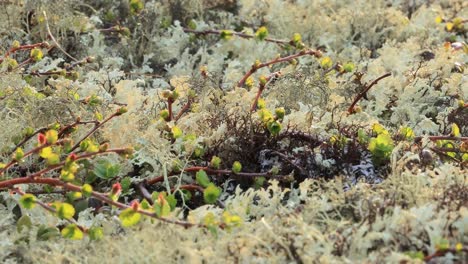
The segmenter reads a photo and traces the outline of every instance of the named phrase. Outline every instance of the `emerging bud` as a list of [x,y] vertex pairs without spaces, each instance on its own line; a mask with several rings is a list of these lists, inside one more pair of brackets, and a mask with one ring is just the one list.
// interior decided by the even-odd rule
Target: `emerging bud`
[[232,166],[232,170],[234,173],[238,173],[241,172],[242,168],[242,164],[238,161],[235,161]]
[[38,48],[33,48],[35,49],[32,49],[30,53],[30,57],[33,61],[37,62],[41,60],[42,60],[43,56],[43,55],[42,51]]
[[279,119],[283,119],[285,115],[285,111],[284,107],[279,107],[281,108],[276,108],[275,110],[275,114],[278,120]]
[[12,49],[18,49],[20,46],[20,42],[18,40],[14,40],[11,46]]
[[45,135],[41,133],[39,133],[38,136],[38,141],[40,145],[46,144],[47,142]]
[[135,211],[138,211],[139,207],[140,209],[140,204],[138,200],[134,200],[130,203],[130,207]]

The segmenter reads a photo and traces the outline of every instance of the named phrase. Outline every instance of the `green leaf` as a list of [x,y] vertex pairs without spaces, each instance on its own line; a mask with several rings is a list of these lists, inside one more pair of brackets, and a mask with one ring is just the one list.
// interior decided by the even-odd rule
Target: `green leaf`
[[177,204],[177,200],[174,195],[175,194],[171,194],[166,197],[166,201],[167,201],[170,207],[170,208],[172,212],[175,208]]
[[187,201],[191,200],[192,196],[192,193],[190,191],[186,190],[181,190],[183,195],[184,200]]
[[254,181],[254,187],[255,189],[259,189],[259,188],[263,187],[264,183],[265,183],[266,179],[265,177],[256,177]]
[[150,204],[146,199],[143,199],[140,204],[141,208],[144,210],[152,211],[153,209]]
[[88,184],[84,184],[81,189],[81,191],[85,197],[90,197],[92,193],[93,189],[91,185]]
[[103,115],[99,112],[96,111],[95,113],[95,117],[97,121],[102,121],[103,119]]
[[281,125],[278,121],[272,121],[274,122],[269,122],[267,125],[267,127],[270,133],[274,136],[278,135],[281,130],[282,126]]
[[34,62],[38,62],[38,61],[42,60],[43,56],[43,51],[42,53],[41,49],[37,48],[33,48],[30,52],[30,57]]
[[203,223],[214,236],[217,236],[217,227],[219,223],[218,222],[215,217],[215,216],[212,212],[208,212],[203,219]]
[[405,255],[409,256],[410,258],[415,259],[424,260],[424,253],[421,251],[408,251],[410,252],[405,252]]
[[47,159],[46,157],[46,162],[48,166],[57,165],[59,162],[60,164],[60,158],[58,154],[54,153],[52,153]]
[[80,144],[80,149],[83,151],[90,153],[95,153],[99,151],[99,145],[93,142],[89,139],[84,139]]
[[348,72],[352,72],[355,68],[355,65],[351,62],[348,62],[343,65],[343,69],[344,71],[350,73]]
[[58,139],[58,134],[57,130],[52,129],[48,130],[45,134],[45,138],[46,136],[47,143],[52,144],[56,143]]
[[222,221],[229,227],[236,227],[240,226],[243,222],[242,218],[239,216],[230,214],[228,211],[224,211],[222,215]]
[[375,123],[374,125],[373,123],[372,130],[375,135],[386,134],[384,135],[389,135],[389,133],[381,124],[377,123]]
[[232,170],[234,173],[238,173],[241,172],[242,168],[242,164],[238,161],[235,161],[232,166]]
[[220,167],[221,161],[222,163],[221,158],[217,157],[218,156],[213,156],[210,163],[210,166],[214,168],[215,169],[219,169]]
[[39,152],[39,156],[45,159],[46,159],[52,155],[53,153],[52,148],[50,147],[44,147],[46,148],[42,148]]
[[205,189],[203,195],[205,203],[212,204],[216,202],[219,197],[221,193],[221,189],[216,186],[212,183],[210,183]]
[[56,209],[57,213],[57,216],[62,219],[72,219],[75,214],[75,209],[71,204],[67,203],[55,203],[54,205]]
[[459,137],[460,135],[460,130],[457,124],[456,123],[452,123],[451,127],[452,131],[452,135],[455,137]]
[[207,187],[211,182],[207,174],[204,170],[199,170],[196,174],[196,179],[197,183],[203,187]]
[[333,62],[330,57],[326,57],[322,58],[320,62],[320,66],[325,69],[328,69],[332,67],[333,66]]
[[81,240],[83,237],[83,233],[79,227],[75,224],[71,224],[62,229],[61,233],[64,238],[67,238],[73,240]]
[[24,153],[23,149],[19,147],[20,148],[17,148],[14,154],[14,160],[19,162],[24,157]]
[[127,176],[128,177],[125,177],[120,181],[122,189],[123,194],[124,193],[128,192],[132,183],[131,180],[131,178]]
[[73,181],[75,179],[75,175],[71,172],[67,170],[63,170],[63,168],[61,171],[60,178],[62,181],[69,182]]
[[20,232],[25,228],[26,228],[30,229],[32,225],[32,222],[29,216],[25,215],[22,215],[18,220],[16,224],[17,230],[18,233],[22,233]]
[[123,227],[129,227],[135,225],[139,222],[141,218],[141,214],[135,211],[131,208],[127,208],[120,213],[119,218]]
[[370,139],[369,145],[368,148],[371,153],[373,157],[373,161],[377,164],[379,165],[386,161],[390,158],[390,154],[392,153],[394,146],[393,140],[391,138],[388,134],[383,133],[381,134],[380,134],[375,138]]
[[165,198],[161,192],[158,196],[158,197],[154,204],[154,208],[155,212],[158,217],[163,217],[169,215],[171,211],[171,207],[168,202]]
[[233,32],[229,30],[222,30],[220,33],[220,38],[224,40],[228,40],[232,38],[233,34]]
[[264,26],[261,27],[257,30],[255,34],[257,39],[262,41],[263,40],[268,36],[268,31],[266,27]]
[[140,0],[130,0],[130,1],[129,5],[131,14],[137,14],[141,12],[144,7],[144,3]]
[[96,176],[102,179],[107,179],[105,180],[111,179],[117,176],[121,167],[117,164],[113,164],[110,162],[106,160],[102,160],[96,164],[93,171]]
[[178,127],[177,126],[173,126],[171,130],[172,136],[175,139],[180,138],[183,134],[182,130]]
[[59,236],[60,232],[59,231],[56,227],[49,227],[42,225],[38,228],[38,230],[36,236],[37,240],[44,241],[48,240],[55,237]]
[[27,209],[31,209],[35,207],[37,198],[34,195],[30,194],[24,194],[19,200],[19,204],[23,207]]
[[405,139],[410,141],[413,140],[415,136],[414,132],[411,128],[407,127],[401,127],[399,131],[399,134],[403,136]]
[[276,118],[281,120],[282,119],[284,118],[285,114],[285,108],[283,107],[278,107],[280,108],[276,108],[275,111]]
[[101,227],[92,227],[88,230],[88,234],[90,238],[90,240],[100,240],[103,236],[103,228]]

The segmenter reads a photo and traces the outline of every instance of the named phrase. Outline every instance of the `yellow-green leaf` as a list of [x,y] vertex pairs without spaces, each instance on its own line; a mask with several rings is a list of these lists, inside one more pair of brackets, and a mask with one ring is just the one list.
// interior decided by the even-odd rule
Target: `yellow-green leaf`
[[32,194],[24,194],[20,199],[19,201],[20,205],[27,209],[31,209],[35,207],[36,203],[36,197]]
[[129,227],[135,225],[139,222],[141,218],[141,214],[135,211],[131,208],[127,208],[120,213],[119,218],[123,227]]
[[180,138],[182,135],[183,134],[181,129],[179,127],[175,126],[173,126],[171,130],[172,134],[172,137],[175,139]]
[[455,137],[459,137],[460,135],[460,130],[457,124],[456,123],[452,123],[451,127],[452,131],[452,135]]
[[101,227],[92,227],[88,230],[88,234],[91,240],[100,240],[103,236],[103,228]]
[[65,203],[56,203],[54,204],[57,212],[57,216],[62,219],[72,219],[75,214],[75,209],[71,204]]
[[204,170],[199,170],[196,174],[196,179],[197,183],[203,187],[207,187],[211,182],[207,174]]
[[154,204],[154,208],[155,212],[158,217],[163,217],[169,215],[171,211],[171,208],[168,202],[162,193],[160,193],[155,203]]
[[47,143],[52,144],[56,143],[56,142],[58,139],[58,132],[56,130],[50,129],[52,130],[48,130],[45,134],[45,138],[46,136]]
[[234,173],[238,173],[241,172],[242,168],[242,164],[238,161],[235,161],[232,166],[232,170]]
[[44,147],[46,148],[42,148],[39,153],[39,156],[45,159],[46,159],[52,155],[53,153],[52,148],[50,147]]
[[79,227],[75,224],[71,224],[62,229],[61,233],[64,238],[66,238],[74,240],[81,240],[83,237],[83,233]]
[[325,57],[321,59],[320,64],[322,68],[327,69],[332,67],[333,66],[333,62],[330,57]]
[[212,204],[216,202],[221,193],[221,192],[220,188],[219,188],[212,183],[210,183],[205,189],[203,193],[204,201],[209,204]]

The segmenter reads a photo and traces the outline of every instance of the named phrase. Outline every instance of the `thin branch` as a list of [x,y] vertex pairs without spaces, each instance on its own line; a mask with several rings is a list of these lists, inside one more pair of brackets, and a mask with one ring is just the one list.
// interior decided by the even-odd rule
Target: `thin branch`
[[[468,141],[468,137],[463,137],[445,136],[428,136],[427,138],[432,141],[443,140],[452,140],[459,141],[457,140],[464,141]],[[414,138],[414,141],[417,142],[421,141],[424,137],[425,136],[419,136]]]
[[311,50],[303,50],[295,54],[284,57],[280,57],[264,63],[254,63],[251,67],[251,68],[243,77],[238,83],[237,86],[239,87],[243,87],[247,79],[258,70],[264,67],[267,67],[274,64],[284,62],[290,61],[296,58],[303,56],[309,55],[317,57],[321,57],[322,53],[319,51],[309,49]]
[[144,181],[139,183],[138,182],[137,186],[140,192],[145,199],[152,205],[153,203],[152,197],[148,190],[146,189],[145,185],[146,185]]
[[465,254],[468,253],[468,247],[465,246],[460,249],[462,250],[458,250],[454,248],[444,249],[440,249],[436,251],[432,254],[426,256],[424,259],[425,262],[429,262],[435,258],[439,257],[444,256],[448,253],[450,253],[454,254],[464,252]]
[[79,60],[75,58],[66,52],[60,45],[55,38],[51,32],[49,25],[47,16],[45,11],[43,11],[44,19],[47,31],[49,36],[57,47],[58,48],[68,57],[73,60],[73,61],[78,62]]
[[[14,151],[18,148],[23,146],[25,143],[38,134],[47,131],[47,128],[41,128],[37,130],[30,135],[26,137],[13,148],[8,154],[8,155],[12,155]],[[1,170],[0,173],[1,175]]]
[[[79,192],[83,191],[81,186],[80,186],[69,183],[66,183],[58,179],[50,178],[40,178],[23,177],[0,182],[0,188],[7,188],[11,189],[14,185],[21,184],[44,184],[52,186],[60,186],[70,191]],[[206,227],[202,224],[196,224],[184,221],[168,219],[169,218],[158,217],[155,213],[140,209],[139,208],[136,212],[156,219],[164,222],[179,225],[185,227],[191,227],[195,226],[202,227]],[[96,191],[92,191],[91,196],[92,196],[101,201],[114,206],[118,208],[123,209],[131,208],[131,206],[126,204],[121,203],[117,201],[114,201],[108,197],[108,195]]]
[[348,113],[351,114],[354,112],[354,107],[367,93],[371,88],[381,80],[387,77],[391,76],[391,73],[385,73],[385,74],[381,76],[376,79],[365,88],[354,100],[351,105],[348,109]]
[[95,123],[94,127],[84,136],[70,149],[70,152],[74,151],[75,149],[79,147],[81,142],[90,136],[97,130],[102,126],[113,118],[120,115],[119,114],[118,112],[115,112],[107,118],[101,122]]
[[[185,33],[192,33],[198,35],[210,35],[208,34],[216,35],[220,35],[224,32],[226,32],[226,30],[195,30],[187,28],[183,29]],[[270,42],[282,45],[289,45],[295,47],[296,47],[295,43],[293,41],[289,40],[282,40],[270,38],[265,38],[264,41],[269,42]],[[250,34],[239,32],[228,30],[229,33],[236,36],[247,39],[251,39],[256,38],[256,36],[252,34]]]
[[179,112],[177,115],[174,119],[174,121],[178,121],[182,116],[185,112],[187,112],[191,105],[191,100],[188,100],[188,101]]
[[[66,139],[61,139],[63,140],[59,140],[53,144],[47,143],[36,147],[29,151],[25,153],[24,152],[23,158],[25,158],[33,154],[38,152],[42,149],[47,147],[57,145],[61,145],[70,140]],[[7,163],[4,168],[0,169],[0,175],[1,175],[9,168],[20,161],[18,161],[14,159]]]
[[[190,172],[195,173],[203,169],[207,174],[215,175],[238,176],[250,178],[265,177],[278,179],[285,178],[289,177],[289,175],[274,175],[269,172],[261,172],[257,173],[253,172],[243,172],[235,173],[231,170],[227,170],[215,169],[209,167],[199,166],[189,167],[184,169],[183,172]],[[164,180],[164,176],[158,176],[153,178],[146,181],[147,185],[151,185],[160,182]],[[181,173],[180,172],[176,173],[172,173],[167,176],[171,176]]]
[[279,77],[281,74],[280,70],[271,74],[265,78],[266,80],[266,82],[264,83],[260,83],[260,85],[257,93],[253,103],[250,110],[251,113],[256,110],[258,102],[259,98],[260,100],[261,95],[266,87],[267,84],[271,79]]

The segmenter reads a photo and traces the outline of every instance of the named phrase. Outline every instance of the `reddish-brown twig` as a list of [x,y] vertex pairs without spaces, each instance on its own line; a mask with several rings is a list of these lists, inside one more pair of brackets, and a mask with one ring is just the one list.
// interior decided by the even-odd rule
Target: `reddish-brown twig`
[[371,88],[381,80],[387,77],[391,76],[391,73],[385,73],[385,74],[379,77],[373,81],[360,93],[358,95],[354,100],[348,109],[348,113],[351,114],[354,112],[354,107],[367,93]]
[[97,130],[101,127],[106,123],[115,117],[121,115],[119,112],[119,110],[118,110],[111,115],[101,122],[99,122],[95,123],[94,127],[84,136],[78,141],[76,143],[70,150],[71,153],[73,151],[80,146],[80,143],[90,136]]
[[280,76],[281,74],[280,70],[279,72],[275,72],[266,77],[265,80],[261,81],[259,87],[258,91],[255,98],[250,110],[251,114],[257,108],[258,100],[260,99],[261,95],[265,88],[267,84],[272,78],[276,78]]
[[457,254],[455,253],[460,253],[464,252],[466,254],[468,251],[468,247],[464,246],[461,250],[457,250],[456,248],[443,249],[439,249],[432,254],[425,256],[424,259],[425,262],[428,262],[438,257],[444,256],[448,253]]
[[0,63],[3,62],[4,59],[8,57],[12,54],[18,52],[16,51],[24,50],[28,50],[33,49],[39,47],[49,47],[49,44],[46,42],[39,42],[41,43],[37,43],[29,45],[22,45],[18,47],[14,48],[12,48],[6,52],[2,59],[1,57],[0,59]]
[[[445,136],[428,136],[427,138],[432,141],[443,140],[453,140],[458,141],[456,140],[464,141],[468,141],[468,137],[463,137]],[[417,142],[421,141],[424,137],[423,136],[419,136],[414,138],[414,141]]]
[[[239,32],[228,30],[230,31],[222,30],[195,30],[187,28],[183,28],[184,32],[188,33],[192,33],[198,35],[220,35],[224,32],[228,32],[229,34],[237,36],[242,38],[251,39],[255,38],[256,36],[252,34],[250,34]],[[289,45],[295,47],[296,47],[296,45],[293,41],[289,40],[282,40],[270,38],[265,38],[264,41],[282,45]]]
[[187,102],[179,112],[175,118],[174,117],[174,121],[178,121],[182,116],[185,112],[187,112],[191,105],[191,101],[190,98]]
[[[18,184],[45,184],[51,186],[59,186],[66,189],[70,191],[78,192],[82,192],[82,187],[74,184],[64,182],[58,179],[52,178],[40,178],[22,177],[20,178],[12,179],[0,182],[0,189],[5,188],[12,188]],[[179,225],[185,227],[191,227],[195,226],[204,227],[204,225],[199,224],[195,224],[183,221],[159,217],[152,212],[146,210],[138,209],[136,212],[159,220],[168,223]],[[108,197],[108,195],[98,192],[92,190],[91,196],[101,201],[114,206],[121,209],[126,209],[132,206],[116,201],[114,201]]]
[[[221,169],[214,169],[209,167],[199,166],[189,167],[184,169],[184,172],[190,172],[195,173],[203,169],[207,174],[216,175],[237,176],[250,178],[265,177],[273,178],[277,179],[286,178],[290,175],[274,175],[269,172],[261,172],[257,173],[253,172],[241,172],[235,173],[231,170]],[[147,184],[150,185],[160,182],[164,181],[164,176],[158,176],[153,178],[146,181]],[[172,173],[167,176],[172,176],[181,173],[179,172],[175,173]]]
[[[36,147],[29,151],[25,153],[24,154],[22,158],[25,158],[33,154],[37,153],[42,149],[51,146],[57,145],[61,145],[70,140],[66,139],[62,139],[64,140],[59,140],[53,144],[47,143]],[[8,163],[1,169],[0,170],[0,175],[1,175],[8,169],[15,164],[19,162],[18,160],[14,159]]]
[[284,57],[279,57],[270,61],[263,63],[254,63],[251,67],[251,68],[243,77],[238,83],[237,86],[239,87],[243,87],[247,79],[258,70],[264,67],[267,67],[274,64],[283,62],[287,62],[291,61],[296,58],[303,56],[309,55],[317,57],[321,57],[322,53],[321,52],[317,50],[313,50],[309,49],[310,50],[301,50],[300,52]]

